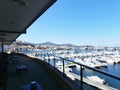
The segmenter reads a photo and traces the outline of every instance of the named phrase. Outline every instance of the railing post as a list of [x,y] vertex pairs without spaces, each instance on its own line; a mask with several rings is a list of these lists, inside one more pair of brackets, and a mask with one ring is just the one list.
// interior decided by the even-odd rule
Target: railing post
[[41,51],[40,57],[42,57],[42,53]]
[[81,79],[80,84],[80,90],[83,90],[83,68],[81,64],[80,66],[80,81]]
[[45,61],[45,52],[44,54],[44,63]]
[[64,57],[63,59],[63,77],[65,77],[65,69],[64,66],[65,68],[64,61]]
[[55,55],[54,57],[54,70],[55,68]]
[[50,58],[48,53],[47,52],[48,58],[48,63],[49,65]]

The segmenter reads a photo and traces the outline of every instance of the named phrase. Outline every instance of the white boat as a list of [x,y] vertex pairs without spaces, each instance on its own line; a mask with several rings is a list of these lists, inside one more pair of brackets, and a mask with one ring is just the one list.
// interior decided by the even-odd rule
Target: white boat
[[97,83],[106,84],[106,81],[105,80],[100,78],[101,77],[95,76],[87,76],[87,80],[88,79],[92,81]]
[[69,74],[66,74],[70,79],[74,81],[75,79],[75,77]]
[[58,61],[57,63],[56,61],[56,67],[63,66],[63,62],[62,61]]
[[[65,72],[71,72],[72,70],[72,69],[66,66],[64,68]],[[63,66],[58,66],[57,69],[61,71],[63,71]]]
[[[63,71],[63,63],[60,61],[59,60],[56,64],[56,68],[61,71]],[[68,72],[71,72],[72,70],[72,69],[68,67],[66,63],[65,62],[64,70]]]

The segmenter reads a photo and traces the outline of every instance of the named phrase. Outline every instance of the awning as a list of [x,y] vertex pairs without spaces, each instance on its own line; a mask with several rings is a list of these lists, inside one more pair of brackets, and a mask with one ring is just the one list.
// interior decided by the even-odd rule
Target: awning
[[0,3],[0,42],[9,43],[10,43],[16,40],[18,36],[19,36],[24,33],[26,33],[26,29],[39,17],[53,4],[56,0],[1,0]]

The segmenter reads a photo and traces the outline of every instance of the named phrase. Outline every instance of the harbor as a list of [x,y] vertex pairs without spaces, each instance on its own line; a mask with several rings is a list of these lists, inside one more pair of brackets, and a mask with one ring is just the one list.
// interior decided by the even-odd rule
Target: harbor
[[[117,51],[110,52],[112,51],[104,51],[96,53],[94,52],[96,51],[89,52],[75,53],[72,51],[60,51],[62,52],[55,50],[56,51],[49,50],[45,51],[34,51],[34,54],[32,51],[32,55],[30,52],[28,55],[35,58],[40,58],[38,59],[42,60],[50,63],[53,67],[55,62],[55,66],[58,70],[62,71],[63,69],[63,60],[59,58],[63,58],[65,62],[64,65],[65,63],[65,67],[64,69],[66,73],[67,71],[67,74],[65,74],[73,80],[79,80],[80,82],[80,74],[79,76],[80,70],[80,66],[76,64],[71,62],[67,62],[66,60],[70,60],[84,65],[90,66],[90,67],[98,69],[103,70],[109,73],[114,74],[113,71],[116,73],[116,72],[117,71],[113,70],[116,65],[120,67],[119,63],[120,61],[120,56],[118,51],[116,52]],[[90,70],[87,70],[86,67],[83,71],[85,75],[84,75],[83,79],[84,83],[85,83],[99,89],[106,90],[118,90],[120,89],[119,85],[115,84],[114,85],[111,78],[109,81],[109,77],[100,74]],[[107,81],[107,85],[101,84],[99,85],[98,83],[94,82],[93,82],[85,77],[87,77],[88,76],[100,76],[100,77],[105,79]],[[118,72],[116,75],[120,75]],[[116,81],[114,82],[120,82],[118,81],[114,80]],[[112,69],[110,68],[113,67]],[[102,87],[99,87],[100,86]]]
[[120,27],[119,23],[120,19],[120,0],[76,0],[40,0],[1,0],[0,11],[1,11],[0,18],[0,80],[0,90],[31,90],[35,89],[46,90],[120,90],[120,36]]

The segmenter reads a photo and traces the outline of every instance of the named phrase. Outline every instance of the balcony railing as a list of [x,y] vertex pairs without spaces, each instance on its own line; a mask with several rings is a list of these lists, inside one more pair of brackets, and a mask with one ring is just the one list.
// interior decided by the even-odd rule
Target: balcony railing
[[[107,76],[108,77],[115,79],[119,81],[120,79],[120,77],[107,72],[102,70],[90,67],[76,62],[69,59],[56,56],[53,56],[55,57],[51,60],[49,57],[49,54],[47,54],[47,58],[48,57],[46,60],[45,56],[46,58],[45,53],[42,53],[41,57],[43,57],[43,61],[44,61],[51,65],[55,68],[56,68],[56,61],[57,63],[56,57],[58,60],[58,57],[60,62],[61,60],[62,64],[62,69],[63,77],[65,78],[66,71],[65,70],[65,62],[71,62],[80,66],[79,76],[80,84],[80,90],[83,90],[83,86],[84,80],[83,75],[84,71],[83,73],[83,68],[91,70],[99,73]],[[118,88],[114,87],[116,88],[110,86],[110,87],[110,90],[111,90],[111,89],[116,90],[120,89],[118,86]],[[105,89],[104,86],[103,88]],[[51,62],[52,60],[52,64]],[[108,86],[109,87],[108,85],[105,86]]]
[[[63,76],[65,79],[65,72],[66,74],[65,69],[65,63],[66,61],[71,62],[80,66],[80,77],[79,75],[80,81],[80,90],[83,90],[83,82],[84,84],[83,77],[83,68],[84,68],[98,72],[101,74],[108,76],[117,80],[120,80],[120,77],[119,76],[115,76],[115,75],[109,73],[99,69],[94,68],[81,64],[74,61],[72,61],[68,59],[59,57],[60,59],[58,60],[61,60],[63,64],[63,69],[62,67],[63,71],[62,69]],[[56,66],[56,60],[54,57],[53,61],[54,61],[53,67],[54,65],[54,68],[56,68],[55,64]],[[49,64],[50,64],[50,60],[48,57],[48,60],[44,60]],[[112,88],[115,89],[116,90],[116,88]],[[56,55],[55,57],[57,57]]]

